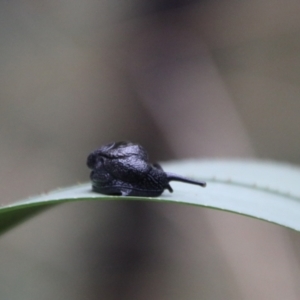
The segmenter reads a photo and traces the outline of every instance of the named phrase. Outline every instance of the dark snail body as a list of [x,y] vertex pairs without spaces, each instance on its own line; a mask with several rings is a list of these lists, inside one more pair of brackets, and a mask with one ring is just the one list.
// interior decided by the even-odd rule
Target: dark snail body
[[144,148],[140,145],[127,142],[119,142],[106,145],[92,152],[87,159],[87,165],[92,171],[90,175],[92,183],[93,191],[110,195],[137,196],[141,196],[156,197],[162,194],[166,188],[171,192],[173,191],[169,183],[171,181],[179,181],[198,185],[205,187],[207,183],[195,181],[170,173],[164,172],[162,168],[159,164],[150,164],[148,161],[148,155]]

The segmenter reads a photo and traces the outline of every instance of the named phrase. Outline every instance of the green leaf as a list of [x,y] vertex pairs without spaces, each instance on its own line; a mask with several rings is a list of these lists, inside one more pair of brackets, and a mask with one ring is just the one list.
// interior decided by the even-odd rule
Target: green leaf
[[171,194],[166,191],[160,198],[109,196],[95,193],[91,191],[90,183],[75,186],[59,190],[43,195],[5,206],[0,208],[0,234],[32,216],[55,205],[68,202],[92,200],[104,200],[108,201],[119,200],[127,201],[134,200],[164,202],[188,204],[221,210],[245,215],[267,221],[300,231],[300,168],[291,165],[279,163],[260,161],[217,161],[186,160],[162,164],[164,169],[169,172],[177,173],[191,178],[208,181],[205,189],[198,186],[175,182],[171,183],[175,192]]

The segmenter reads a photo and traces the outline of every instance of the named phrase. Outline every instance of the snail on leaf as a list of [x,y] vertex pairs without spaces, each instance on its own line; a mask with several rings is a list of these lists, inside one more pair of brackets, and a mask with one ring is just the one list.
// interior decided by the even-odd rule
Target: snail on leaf
[[141,145],[128,142],[118,142],[105,145],[94,151],[87,157],[87,166],[92,170],[90,175],[93,191],[109,195],[137,196],[156,197],[161,195],[165,189],[174,192],[169,181],[178,181],[198,185],[203,187],[207,186],[205,182],[195,181],[169,172],[165,172],[159,164],[151,164],[148,160],[148,154]]

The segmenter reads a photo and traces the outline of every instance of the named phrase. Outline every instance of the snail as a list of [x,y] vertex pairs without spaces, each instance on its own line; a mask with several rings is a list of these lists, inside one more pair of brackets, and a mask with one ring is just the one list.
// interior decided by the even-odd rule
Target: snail
[[171,181],[178,181],[198,185],[203,187],[207,186],[205,182],[196,181],[171,173],[165,172],[159,164],[151,164],[148,160],[148,155],[144,148],[140,145],[129,142],[118,142],[105,145],[94,151],[87,157],[87,166],[92,170],[90,175],[93,191],[109,195],[136,196],[141,196],[156,197],[161,195],[166,188],[170,192],[174,192],[169,183]]

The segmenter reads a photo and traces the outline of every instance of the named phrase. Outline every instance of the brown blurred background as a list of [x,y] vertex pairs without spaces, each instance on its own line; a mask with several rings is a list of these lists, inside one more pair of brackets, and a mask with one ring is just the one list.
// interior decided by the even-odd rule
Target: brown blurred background
[[[87,181],[89,173],[85,163],[87,154],[104,143],[120,140],[131,140],[143,144],[149,151],[153,161],[194,157],[255,157],[300,163],[300,146],[298,138],[300,130],[300,2],[295,0],[205,1],[164,0],[148,1],[16,1],[0,1],[0,148],[1,204],[7,203],[59,187]],[[198,208],[152,203],[95,203],[64,205],[42,214],[1,237],[0,264],[0,299],[16,300],[65,299],[132,299],[195,300],[300,299],[300,235],[274,225],[227,213]]]

